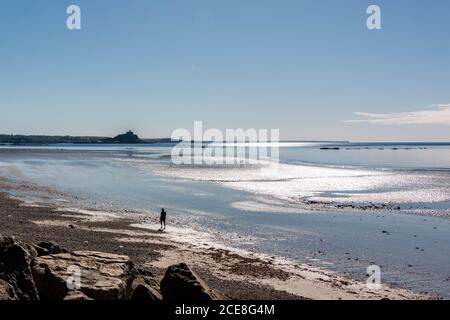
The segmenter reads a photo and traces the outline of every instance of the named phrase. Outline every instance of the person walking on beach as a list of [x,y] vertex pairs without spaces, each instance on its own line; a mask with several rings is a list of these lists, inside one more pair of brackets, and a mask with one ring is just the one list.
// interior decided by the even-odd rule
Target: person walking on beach
[[163,207],[161,211],[160,218],[161,230],[165,230],[166,224],[166,213]]

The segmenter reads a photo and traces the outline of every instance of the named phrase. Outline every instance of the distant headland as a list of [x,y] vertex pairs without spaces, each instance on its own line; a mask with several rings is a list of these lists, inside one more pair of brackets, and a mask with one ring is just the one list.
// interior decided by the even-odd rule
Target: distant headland
[[143,143],[143,141],[135,134],[130,130],[129,131],[123,134],[117,135],[117,136],[113,138],[109,138],[105,139],[102,143],[115,143],[134,144]]
[[0,134],[0,144],[7,145],[37,145],[60,144],[131,144],[154,143],[161,143],[174,142],[169,138],[145,139],[140,138],[130,130],[124,134],[120,134],[112,138],[110,137],[82,136],[58,136],[36,135],[10,135]]

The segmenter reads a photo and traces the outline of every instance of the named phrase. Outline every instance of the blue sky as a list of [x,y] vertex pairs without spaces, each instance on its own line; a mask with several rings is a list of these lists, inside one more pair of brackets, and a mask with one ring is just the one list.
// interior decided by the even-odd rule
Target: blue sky
[[[193,120],[202,120],[207,128],[279,128],[282,139],[322,139],[364,141],[450,141],[450,0],[415,1],[315,0],[176,0],[39,0],[3,0],[0,5],[0,133],[99,135],[112,135],[130,128],[145,137],[169,136],[175,128],[193,128]],[[366,9],[369,4],[378,4],[382,11],[382,31],[369,31],[366,27]],[[71,4],[80,5],[82,13],[82,30],[70,31],[66,28],[66,7]]]

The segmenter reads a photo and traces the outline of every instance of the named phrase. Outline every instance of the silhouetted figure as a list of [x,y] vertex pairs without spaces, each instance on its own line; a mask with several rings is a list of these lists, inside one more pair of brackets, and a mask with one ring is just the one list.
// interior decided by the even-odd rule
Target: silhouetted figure
[[161,211],[160,218],[161,230],[164,230],[166,226],[166,213],[163,207]]

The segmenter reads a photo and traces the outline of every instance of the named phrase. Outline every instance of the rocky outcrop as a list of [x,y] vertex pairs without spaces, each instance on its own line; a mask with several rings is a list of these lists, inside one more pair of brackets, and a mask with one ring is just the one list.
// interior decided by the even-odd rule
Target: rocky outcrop
[[34,283],[30,266],[34,258],[37,258],[37,253],[33,246],[17,240],[13,237],[0,237],[0,278],[11,285],[14,289],[15,294],[19,299],[30,300],[37,300],[39,299],[37,290]]
[[118,135],[113,138],[109,138],[102,141],[104,143],[112,143],[131,144],[137,144],[142,143],[142,140],[135,134],[131,131],[126,132],[126,133]]
[[[41,299],[46,300],[59,300],[64,298],[68,293],[70,284],[87,296],[95,300],[119,300],[124,299],[130,294],[131,286],[133,279],[133,264],[127,256],[88,251],[76,251],[72,253],[61,253],[38,257],[34,261],[32,270],[34,279]],[[79,279],[79,288],[77,288],[77,279]]]
[[219,300],[223,300],[224,298],[221,294],[213,290],[185,264],[181,263],[176,265],[170,266],[167,270],[164,277],[161,282],[161,291],[164,300],[176,301],[183,300],[202,301]]
[[0,300],[16,300],[17,298],[15,294],[14,288],[8,283],[5,281],[0,279]]
[[155,285],[150,284],[143,279],[141,278],[137,278],[133,283],[132,290],[132,294],[130,298],[131,300],[136,301],[143,301],[141,302],[150,301],[159,301],[163,300],[161,293],[159,291],[159,287]]
[[160,284],[150,271],[136,268],[128,256],[91,251],[78,251],[70,252],[51,242],[45,242],[37,244],[28,244],[11,237],[0,237],[0,300],[131,300],[145,302],[165,300],[175,301],[180,300],[201,301],[219,299],[223,299],[222,295],[208,287],[206,283],[185,264],[174,265],[168,268]]
[[134,280],[132,286],[132,294],[130,298],[131,300],[144,302],[147,301],[158,301],[162,300],[162,296],[160,292],[160,288],[159,283],[151,272],[147,270],[141,269],[137,269],[137,276]]

